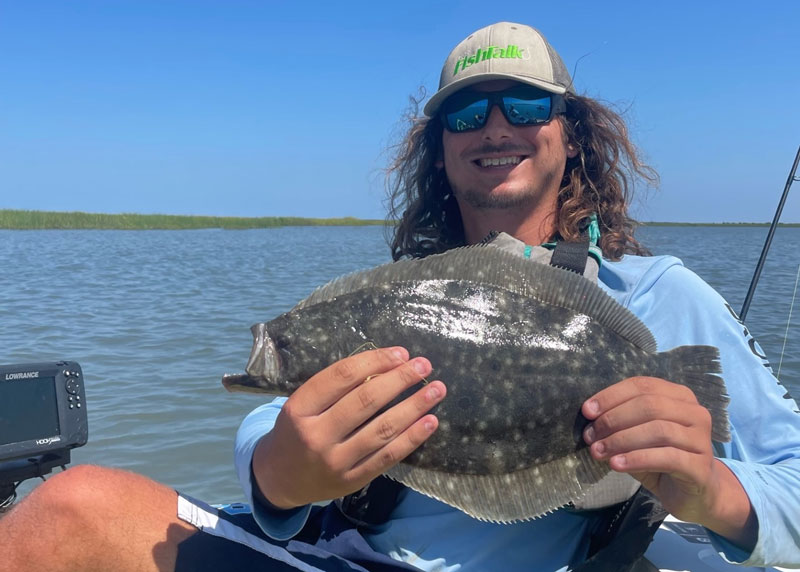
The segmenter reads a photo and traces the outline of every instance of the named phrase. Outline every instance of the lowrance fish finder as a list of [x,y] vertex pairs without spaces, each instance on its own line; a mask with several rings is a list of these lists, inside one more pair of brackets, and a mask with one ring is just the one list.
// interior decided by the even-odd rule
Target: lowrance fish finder
[[0,512],[5,504],[13,503],[14,491],[19,483],[29,478],[42,477],[57,466],[63,467],[70,462],[70,450],[86,444],[88,437],[88,428],[83,374],[79,363],[68,361],[25,364],[0,366]]

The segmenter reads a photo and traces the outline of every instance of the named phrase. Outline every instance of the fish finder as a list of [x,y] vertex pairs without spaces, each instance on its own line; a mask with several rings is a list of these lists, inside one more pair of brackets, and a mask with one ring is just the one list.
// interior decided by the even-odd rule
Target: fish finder
[[56,466],[63,467],[70,462],[70,450],[86,444],[88,437],[88,427],[83,373],[79,364],[71,361],[7,365],[0,365],[0,512],[5,505],[12,503],[16,486],[26,479],[45,476]]

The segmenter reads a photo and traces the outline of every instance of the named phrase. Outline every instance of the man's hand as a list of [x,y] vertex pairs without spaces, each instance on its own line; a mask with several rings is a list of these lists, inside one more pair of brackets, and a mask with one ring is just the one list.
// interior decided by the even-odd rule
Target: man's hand
[[430,361],[420,357],[409,360],[408,351],[395,347],[364,352],[336,362],[311,378],[292,394],[283,407],[272,431],[262,438],[255,450],[253,468],[258,485],[268,500],[278,508],[291,508],[318,501],[336,498],[356,491],[407,456],[424,442],[438,427],[437,417],[426,413],[443,399],[446,390],[442,381],[432,381],[408,398],[372,419],[376,413],[406,389],[415,385],[432,371]]
[[753,549],[757,535],[757,522],[748,497],[738,480],[723,463],[714,458],[711,439],[711,417],[709,411],[699,404],[693,392],[686,387],[657,378],[637,377],[624,380],[599,392],[583,404],[582,412],[591,422],[584,431],[584,438],[595,459],[607,461],[613,470],[631,474],[658,498],[666,509],[679,519],[702,524],[743,547]]

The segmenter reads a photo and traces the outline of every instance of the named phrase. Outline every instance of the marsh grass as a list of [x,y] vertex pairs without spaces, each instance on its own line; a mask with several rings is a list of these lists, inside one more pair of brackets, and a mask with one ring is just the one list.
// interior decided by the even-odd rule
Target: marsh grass
[[359,219],[351,217],[337,218],[269,217],[225,217],[168,215],[154,214],[150,215],[126,213],[120,214],[105,214],[78,212],[59,212],[0,209],[0,229],[107,229],[130,230],[153,230],[157,229],[180,230],[217,228],[224,229],[247,229],[292,226],[353,226],[384,225],[387,221],[372,219]]
[[[105,229],[128,230],[183,230],[216,228],[223,229],[244,229],[267,228],[290,226],[366,226],[385,225],[388,221],[377,219],[360,219],[352,217],[334,218],[274,217],[226,217],[124,213],[120,214],[110,214],[0,209],[0,229],[26,230],[35,229]],[[716,223],[643,222],[641,226],[730,226],[734,227],[769,226],[769,223],[734,223],[730,222]],[[781,227],[799,227],[799,223],[779,223]]]

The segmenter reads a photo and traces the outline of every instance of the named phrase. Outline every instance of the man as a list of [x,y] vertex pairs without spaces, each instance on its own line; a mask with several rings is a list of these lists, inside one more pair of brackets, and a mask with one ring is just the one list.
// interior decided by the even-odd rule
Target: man
[[[709,415],[690,390],[659,378],[623,379],[584,402],[582,412],[591,422],[583,435],[595,458],[608,462],[614,471],[633,475],[676,517],[705,525],[717,550],[733,561],[747,564],[800,563],[797,487],[800,483],[800,432],[796,407],[749,348],[741,326],[716,293],[671,257],[643,257],[626,210],[630,176],[652,176],[638,160],[620,118],[597,102],[576,95],[560,57],[536,30],[519,24],[499,23],[475,32],[454,49],[444,66],[439,90],[424,107],[427,118],[415,120],[394,166],[393,211],[402,214],[392,245],[394,257],[421,256],[480,241],[491,231],[508,232],[522,249],[544,243],[579,241],[587,231],[604,255],[597,278],[601,287],[646,323],[663,349],[685,344],[718,345],[731,403],[732,441],[722,446],[726,460],[714,458]],[[564,570],[585,560],[593,516],[566,509],[533,521],[507,525],[480,522],[409,489],[374,491],[375,478],[409,454],[437,430],[434,406],[446,397],[448,380],[432,380],[415,394],[372,419],[375,414],[398,394],[434,373],[436,365],[399,347],[364,352],[343,360],[316,374],[292,396],[258,408],[242,424],[236,442],[237,468],[258,526],[224,514],[133,474],[78,466],[50,479],[0,522],[6,560],[0,560],[0,570],[48,569],[87,570],[224,570],[258,566],[266,570]],[[384,516],[356,529],[336,506],[312,509],[311,503],[351,495],[373,482],[364,493]],[[44,555],[32,566],[30,554]]]

